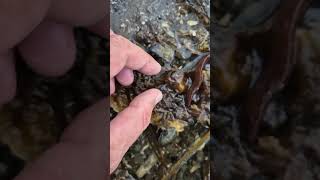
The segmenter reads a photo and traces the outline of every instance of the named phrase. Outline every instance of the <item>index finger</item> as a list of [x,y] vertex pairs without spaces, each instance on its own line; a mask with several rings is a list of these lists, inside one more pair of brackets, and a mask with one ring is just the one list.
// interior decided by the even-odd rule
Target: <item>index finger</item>
[[129,40],[125,38],[120,35],[114,34],[111,30],[110,32],[110,78],[112,78],[118,74],[124,67],[126,67],[133,70],[138,70],[138,71],[147,75],[154,75],[159,73],[161,69],[161,68],[160,64],[142,49],[129,41]]

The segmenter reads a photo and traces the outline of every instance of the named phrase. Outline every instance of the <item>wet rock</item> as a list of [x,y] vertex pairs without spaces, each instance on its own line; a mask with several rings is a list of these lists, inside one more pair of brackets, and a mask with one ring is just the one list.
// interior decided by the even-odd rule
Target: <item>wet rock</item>
[[170,128],[163,130],[160,135],[159,138],[159,142],[161,145],[165,145],[171,143],[174,139],[176,136],[176,132],[175,128]]
[[171,63],[173,61],[175,54],[174,50],[167,45],[155,44],[157,45],[152,46],[150,50],[159,57],[160,57],[166,61],[164,62]]
[[192,53],[188,49],[184,47],[181,47],[176,49],[177,55],[179,58],[183,59],[187,59],[191,57]]

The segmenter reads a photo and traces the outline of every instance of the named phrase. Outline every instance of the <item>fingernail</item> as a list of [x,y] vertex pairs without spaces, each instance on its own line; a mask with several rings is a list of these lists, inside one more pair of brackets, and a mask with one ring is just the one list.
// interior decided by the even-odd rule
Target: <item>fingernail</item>
[[158,93],[160,94],[156,97],[155,102],[156,104],[160,102],[161,101],[163,97],[162,93]]

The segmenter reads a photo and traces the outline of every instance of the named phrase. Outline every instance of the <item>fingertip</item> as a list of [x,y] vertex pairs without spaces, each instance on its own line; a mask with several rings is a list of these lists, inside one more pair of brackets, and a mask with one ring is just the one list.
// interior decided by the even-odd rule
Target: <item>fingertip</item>
[[163,95],[161,91],[157,89],[154,89],[158,91],[159,91],[157,96],[155,100],[156,104],[157,104],[163,99]]
[[154,89],[150,89],[142,93],[136,97],[134,99],[130,104],[131,105],[140,107],[141,106],[145,108],[146,108],[147,111],[152,111],[155,105],[160,102],[163,96],[161,91],[159,89],[153,88]]
[[128,86],[132,84],[134,80],[134,76],[133,71],[127,68],[125,68],[121,70],[116,77],[117,81],[122,85],[124,86]]
[[128,67],[132,69],[137,70],[142,73],[146,75],[154,75],[158,74],[161,70],[161,65],[150,55],[144,51],[144,50],[137,46],[132,43],[131,44],[132,48],[128,56],[127,68]]
[[118,74],[121,70],[121,69],[125,67],[129,69],[136,70],[137,70],[142,73],[148,75],[154,75],[160,72],[161,70],[161,65],[151,56],[138,46],[134,44],[127,39],[120,35],[114,34],[111,30],[110,33],[110,64],[114,66],[110,74],[114,75]]
[[152,59],[148,61],[148,63],[144,66],[141,68],[142,73],[143,72],[145,73],[143,74],[150,75],[154,75],[158,74],[161,70],[161,65],[155,60],[150,56]]
[[49,21],[45,21],[38,26],[27,38],[18,45],[18,48],[26,63],[36,72],[43,75],[51,77],[55,77],[60,76],[64,74],[70,70],[75,61],[76,55],[76,47],[73,33],[72,28],[66,25],[60,24],[53,22]]

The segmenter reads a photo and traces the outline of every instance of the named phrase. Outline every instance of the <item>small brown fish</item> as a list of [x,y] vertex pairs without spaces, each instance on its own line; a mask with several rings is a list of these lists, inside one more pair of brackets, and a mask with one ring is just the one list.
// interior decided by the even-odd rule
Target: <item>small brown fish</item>
[[207,54],[201,58],[197,64],[194,72],[193,73],[192,77],[193,77],[192,81],[192,85],[191,86],[188,90],[186,94],[186,103],[187,107],[190,107],[192,99],[192,97],[199,89],[203,81],[203,74],[202,70],[206,63],[207,63],[210,56],[211,55]]

